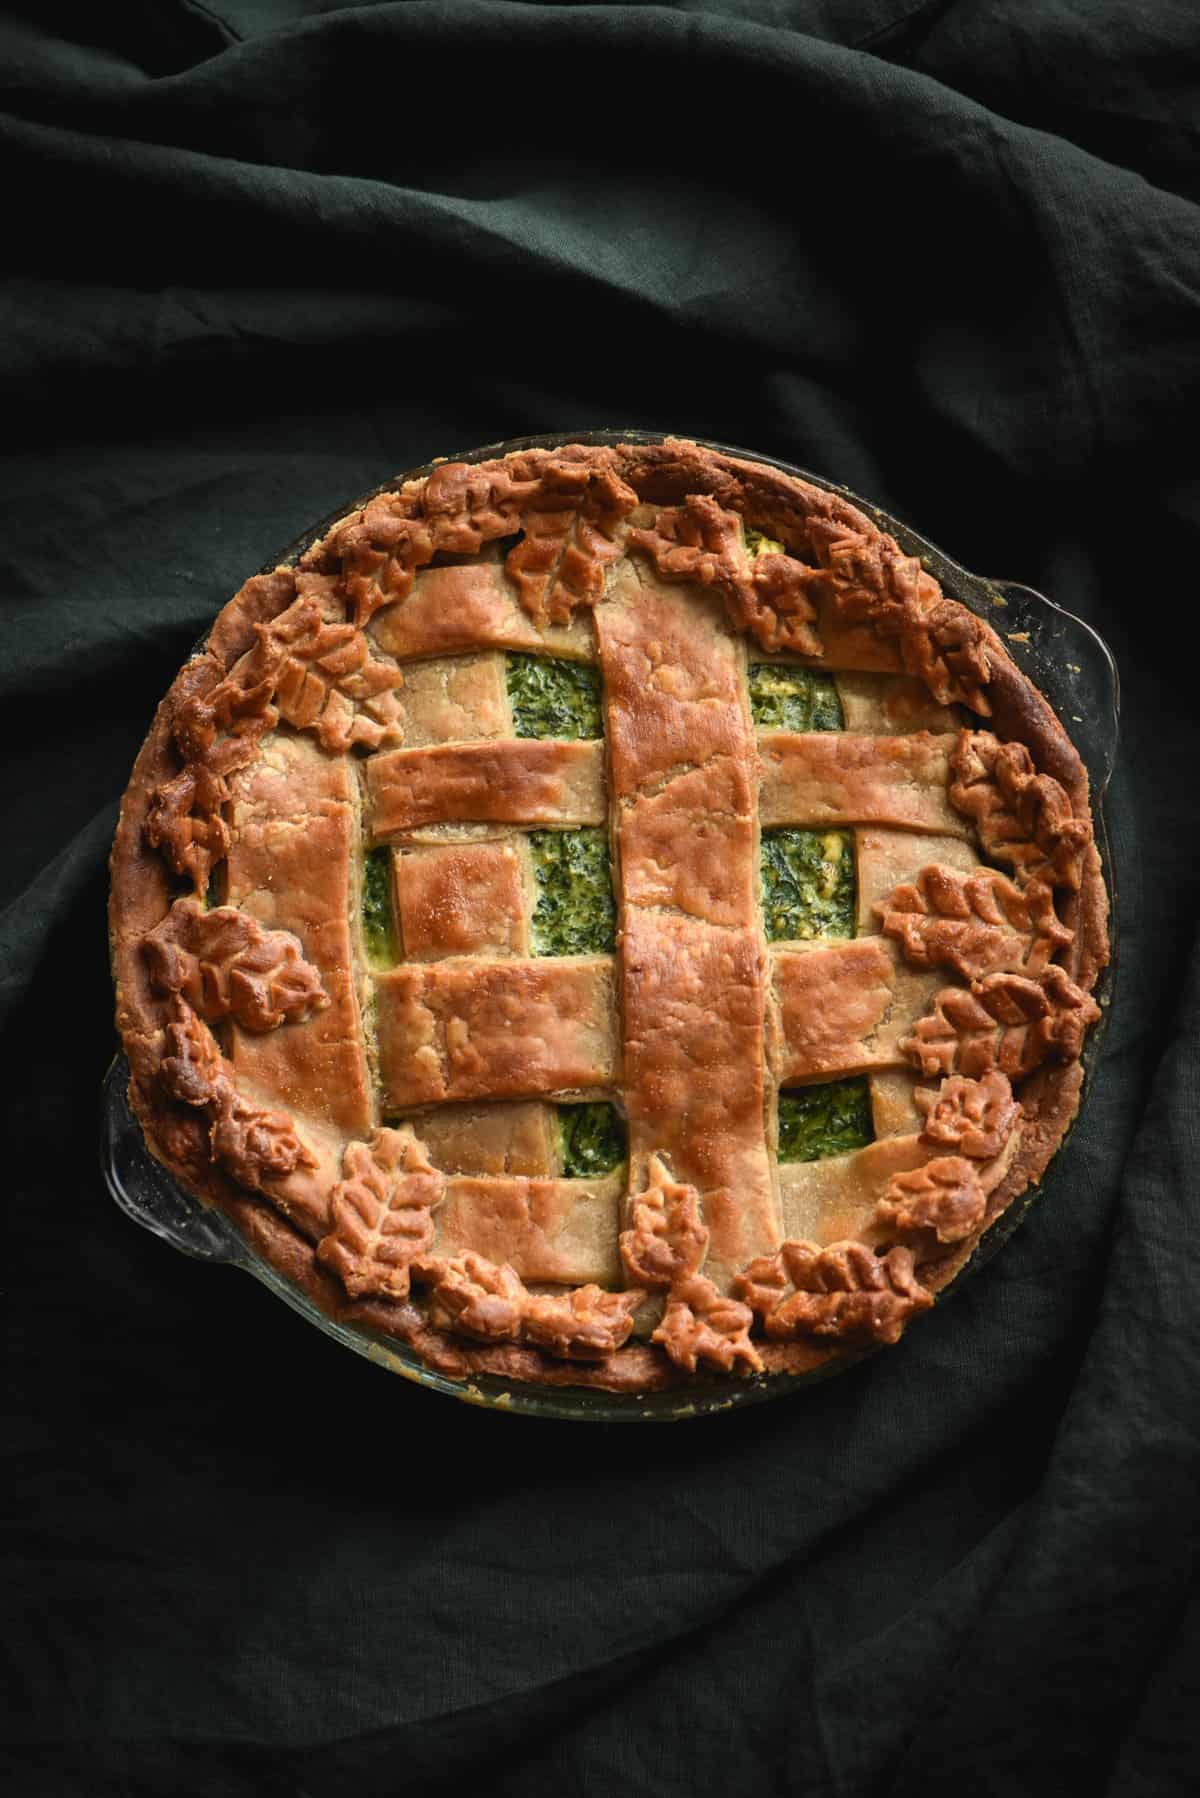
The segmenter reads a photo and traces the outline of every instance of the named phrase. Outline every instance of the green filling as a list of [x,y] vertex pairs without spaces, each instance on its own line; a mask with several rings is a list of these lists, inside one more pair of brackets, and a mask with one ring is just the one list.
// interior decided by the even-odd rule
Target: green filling
[[785,545],[780,541],[770,537],[747,524],[744,528],[744,537],[747,551],[753,557],[765,554],[787,554]]
[[520,738],[598,739],[603,734],[600,704],[600,683],[598,670],[588,664],[510,652],[506,659],[507,690],[512,710],[515,735]]
[[613,1105],[605,1102],[590,1102],[581,1104],[561,1105],[557,1108],[560,1135],[563,1176],[570,1178],[594,1178],[610,1173],[626,1159],[625,1131],[623,1121]]
[[769,941],[805,940],[820,937],[849,937],[854,934],[855,902],[854,850],[850,832],[786,827],[763,832],[761,842],[761,870],[765,932]]
[[569,830],[538,830],[530,832],[528,839],[533,860],[537,897],[531,922],[531,945],[534,956],[557,956],[611,952],[615,945],[615,921],[606,832],[599,826]]
[[369,961],[374,965],[387,967],[396,961],[396,948],[392,917],[390,852],[386,847],[368,851],[364,859],[362,908],[364,932]]
[[779,1094],[779,1158],[781,1162],[811,1161],[861,1148],[874,1139],[867,1078],[859,1076],[816,1085]]
[[749,683],[752,717],[755,725],[764,730],[785,730],[798,732],[835,731],[843,728],[842,710],[833,677],[826,673],[793,665],[773,663],[754,663],[749,667]]

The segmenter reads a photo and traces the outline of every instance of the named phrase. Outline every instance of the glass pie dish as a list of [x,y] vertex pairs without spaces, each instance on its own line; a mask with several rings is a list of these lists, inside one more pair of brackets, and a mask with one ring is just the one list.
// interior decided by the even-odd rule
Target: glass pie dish
[[[493,1375],[454,1380],[432,1369],[398,1342],[368,1329],[333,1320],[254,1251],[225,1216],[187,1193],[148,1152],[126,1101],[127,1069],[119,1058],[110,1070],[104,1089],[102,1165],[111,1194],[127,1215],[190,1256],[247,1270],[335,1340],[409,1378],[470,1402],[539,1415],[598,1420],[664,1420],[703,1415],[790,1392],[800,1379],[821,1378],[862,1358],[845,1355],[813,1374],[715,1375],[694,1380],[685,1388],[625,1394],[587,1388],[525,1386]],[[1115,895],[1103,802],[1116,748],[1119,694],[1115,665],[1105,645],[1088,626],[1030,589],[1008,580],[984,580],[965,571],[927,541],[864,500],[789,463],[709,442],[701,447],[767,464],[840,495],[897,540],[906,554],[918,557],[948,595],[981,617],[998,633],[1019,669],[1043,693],[1069,732],[1089,774],[1096,839],[1108,895],[1111,933],[1115,939]],[[552,449],[564,444],[660,443],[663,434],[607,431],[525,438],[477,448],[453,459],[475,464],[526,449]],[[1045,1179],[1022,1193],[985,1233],[972,1257],[938,1301],[981,1266],[1006,1241],[1045,1185]],[[1102,1022],[1090,1031],[1084,1050],[1082,1104],[1088,1103],[1113,973],[1111,962],[1095,989]],[[373,496],[365,494],[314,526],[267,568],[294,563],[335,522]],[[398,476],[373,491],[378,494],[431,473],[433,464]]]

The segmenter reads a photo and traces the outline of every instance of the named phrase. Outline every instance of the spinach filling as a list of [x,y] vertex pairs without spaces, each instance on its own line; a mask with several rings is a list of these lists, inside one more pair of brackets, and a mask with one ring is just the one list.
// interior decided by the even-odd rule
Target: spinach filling
[[397,959],[392,910],[391,852],[386,848],[376,848],[365,854],[363,870],[362,910],[364,934],[369,962],[374,966],[390,966]]
[[534,830],[528,838],[534,869],[537,897],[531,921],[531,946],[534,956],[558,956],[612,952],[615,946],[615,911],[610,877],[607,836],[603,827],[585,827],[571,830]]
[[564,1104],[557,1107],[563,1177],[571,1178],[595,1178],[610,1173],[625,1161],[627,1154],[624,1122],[614,1106],[606,1102],[590,1102],[579,1104]]
[[747,551],[753,557],[765,554],[786,554],[786,548],[783,543],[748,525],[744,525],[744,538]]
[[763,831],[761,842],[761,870],[765,932],[769,941],[805,940],[820,937],[849,937],[854,934],[856,889],[852,835],[845,831],[820,831],[795,826]]
[[748,670],[752,720],[762,730],[783,730],[799,732],[834,731],[843,729],[843,717],[838,693],[832,676],[821,671],[783,663],[753,663]]
[[866,1146],[874,1137],[868,1084],[864,1075],[815,1085],[779,1094],[779,1158],[781,1162],[805,1162],[845,1153]]
[[599,670],[585,663],[511,652],[506,658],[506,678],[515,735],[520,738],[597,739],[603,734],[600,700]]

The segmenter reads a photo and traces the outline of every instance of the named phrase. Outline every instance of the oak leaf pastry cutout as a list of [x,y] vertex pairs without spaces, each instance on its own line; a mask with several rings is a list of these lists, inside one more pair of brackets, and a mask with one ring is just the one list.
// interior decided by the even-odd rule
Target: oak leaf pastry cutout
[[[998,635],[843,494],[752,459],[669,438],[637,443],[538,445],[470,462],[440,462],[346,512],[291,564],[246,581],[164,699],[125,793],[112,859],[110,940],[131,1104],[150,1151],[198,1202],[220,1208],[256,1254],[329,1316],[452,1378],[633,1392],[809,1372],[896,1338],[948,1285],[1011,1202],[1043,1173],[1078,1104],[1081,1050],[1099,1012],[1092,990],[1107,957],[1106,903],[1081,757]],[[763,897],[787,879],[786,925]]]
[[893,1174],[885,1197],[876,1205],[876,1223],[901,1235],[932,1229],[940,1243],[957,1243],[972,1235],[983,1221],[987,1200],[975,1161],[961,1156],[937,1157],[912,1171]]
[[913,1094],[917,1109],[923,1114],[920,1142],[939,1150],[948,1150],[976,1161],[991,1161],[1001,1154],[1021,1115],[1021,1107],[1014,1097],[1007,1075],[994,1069],[975,1080],[954,1074],[942,1080],[936,1092],[918,1087]]
[[229,905],[206,909],[192,896],[177,899],[165,919],[146,935],[144,946],[152,982],[159,993],[179,993],[197,1015],[209,1024],[231,1018],[244,1029],[257,1032],[273,1030],[286,1022],[302,1020],[329,1003],[318,970],[304,959],[299,939],[287,931],[269,931],[247,913]]
[[238,1091],[235,1071],[222,1055],[212,1032],[179,994],[172,996],[172,1019],[165,1031],[166,1044],[161,1066],[161,1082],[167,1097],[203,1110],[209,1122],[211,1154],[238,1184],[261,1192],[268,1182],[316,1165],[314,1156],[297,1134],[288,1114],[255,1104]]
[[712,1281],[699,1274],[690,1274],[673,1282],[662,1319],[650,1339],[663,1347],[676,1366],[695,1373],[701,1366],[729,1373],[739,1368],[752,1373],[762,1372],[763,1360],[749,1337],[754,1313],[736,1298],[721,1293]]
[[646,1188],[633,1199],[631,1207],[632,1227],[621,1234],[619,1241],[621,1256],[628,1278],[637,1285],[653,1288],[669,1286],[698,1272],[708,1247],[709,1233],[700,1215],[699,1196],[694,1186],[672,1181],[663,1159],[656,1154],[650,1158]]
[[[203,892],[213,868],[227,856],[232,841],[225,811],[232,797],[231,777],[256,762],[263,739],[282,722],[312,733],[325,751],[342,754],[354,746],[375,750],[399,742],[402,735],[395,692],[404,679],[399,667],[373,655],[363,634],[352,624],[326,618],[330,595],[304,592],[269,621],[253,623],[253,645],[208,693],[191,693],[178,707],[173,723],[173,740],[184,764],[178,773],[161,781],[151,795],[144,824],[146,841],[164,852],[174,873],[190,876],[197,893]],[[274,583],[285,598],[294,591],[297,577],[287,574]]]
[[505,570],[515,583],[523,609],[536,621],[567,624],[578,607],[592,607],[603,597],[606,571],[623,554],[620,526],[638,504],[637,494],[609,469],[595,469],[585,464],[550,462],[543,472],[537,504],[522,514],[522,540],[506,555]]
[[152,848],[161,849],[173,873],[190,878],[197,892],[203,891],[213,868],[226,857],[231,838],[223,813],[232,795],[227,776],[251,764],[255,757],[255,742],[244,736],[229,738],[209,755],[206,762],[190,762],[174,776],[160,781],[149,802],[144,823],[145,839]]

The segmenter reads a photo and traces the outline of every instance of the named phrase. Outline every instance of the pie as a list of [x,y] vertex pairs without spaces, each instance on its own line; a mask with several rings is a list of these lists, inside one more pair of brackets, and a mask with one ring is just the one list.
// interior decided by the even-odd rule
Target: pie
[[1091,992],[1107,958],[1107,904],[1082,761],[1052,710],[991,629],[845,497],[776,469],[682,440],[522,449],[487,462],[443,462],[341,519],[293,563],[246,581],[162,701],[124,797],[112,856],[111,945],[131,1104],[150,1151],[192,1195],[230,1217],[254,1249],[330,1316],[397,1340],[442,1374],[631,1391],[810,1369],[900,1338],[1050,1160],[1078,1106],[1084,1038],[1100,1014]]

